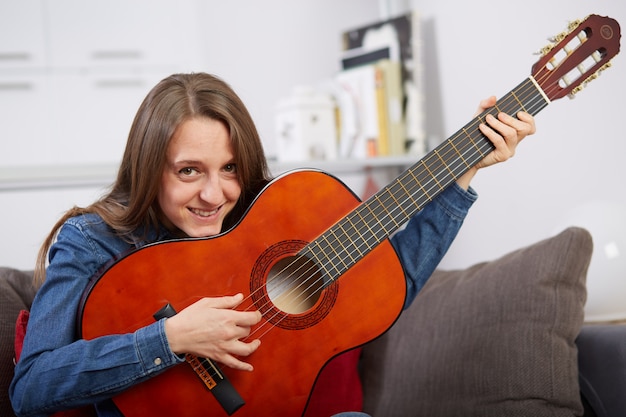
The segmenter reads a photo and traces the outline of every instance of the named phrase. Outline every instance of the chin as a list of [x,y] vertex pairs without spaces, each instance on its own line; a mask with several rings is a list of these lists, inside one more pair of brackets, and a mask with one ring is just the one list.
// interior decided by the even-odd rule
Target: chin
[[201,238],[210,237],[219,234],[221,230],[221,226],[219,227],[215,227],[211,227],[199,228],[193,228],[184,232],[189,236],[193,238]]

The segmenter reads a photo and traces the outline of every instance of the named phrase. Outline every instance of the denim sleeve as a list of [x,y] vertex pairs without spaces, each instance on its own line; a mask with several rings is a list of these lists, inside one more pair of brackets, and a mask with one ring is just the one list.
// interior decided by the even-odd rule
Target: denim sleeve
[[410,219],[406,226],[391,238],[391,242],[397,253],[403,266],[407,283],[407,296],[404,308],[408,308],[444,256],[458,232],[471,206],[477,198],[475,191],[471,188],[467,191],[454,184],[440,193],[433,201]]
[[179,357],[171,352],[165,335],[163,319],[129,334],[103,336],[89,341],[77,338],[75,319],[80,300],[88,281],[100,267],[123,249],[125,244],[118,238],[96,239],[96,232],[78,222],[65,224],[50,252],[50,261],[45,282],[37,294],[32,307],[21,358],[15,369],[15,375],[10,388],[11,402],[18,416],[44,416],[58,410],[72,408],[105,400],[127,388],[181,361]]

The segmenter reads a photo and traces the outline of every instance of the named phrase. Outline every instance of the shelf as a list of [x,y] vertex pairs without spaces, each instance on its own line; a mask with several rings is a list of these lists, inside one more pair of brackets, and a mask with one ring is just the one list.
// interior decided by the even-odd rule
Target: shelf
[[[116,164],[95,164],[93,165],[34,166],[0,167],[0,192],[41,189],[96,187],[104,187],[110,185],[115,179],[118,167]],[[405,168],[416,162],[418,158],[410,156],[375,158],[360,160],[328,160],[293,162],[285,162],[269,161],[270,169],[273,175],[300,168],[311,168],[318,169],[335,174],[342,174],[361,171],[365,169],[388,168]]]
[[101,165],[75,165],[53,166],[30,166],[0,167],[0,192],[7,191],[42,189],[71,188],[106,186],[114,181],[118,166],[113,164],[103,164]]
[[398,156],[396,157],[386,157],[362,159],[332,160],[317,160],[290,162],[284,162],[270,161],[270,169],[274,175],[287,171],[300,168],[315,168],[335,174],[357,172],[365,169],[386,168],[408,168],[420,159],[414,156]]

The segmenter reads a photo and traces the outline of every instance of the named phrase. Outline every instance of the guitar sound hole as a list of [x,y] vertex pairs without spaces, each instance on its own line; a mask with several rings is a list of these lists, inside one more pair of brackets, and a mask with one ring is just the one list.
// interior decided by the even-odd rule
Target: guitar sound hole
[[267,280],[267,292],[274,305],[282,311],[291,314],[300,314],[310,309],[316,304],[320,297],[324,284],[322,276],[314,262],[304,257],[293,256],[284,258],[275,264],[270,270]]

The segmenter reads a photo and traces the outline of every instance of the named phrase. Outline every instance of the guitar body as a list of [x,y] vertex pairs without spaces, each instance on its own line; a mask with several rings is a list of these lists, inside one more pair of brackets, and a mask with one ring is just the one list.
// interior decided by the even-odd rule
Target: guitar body
[[[244,293],[244,301],[238,310],[261,310],[264,319],[253,330],[252,338],[261,337],[261,347],[246,359],[256,369],[252,372],[236,371],[222,366],[222,370],[246,403],[234,416],[302,416],[317,376],[325,363],[338,354],[375,338],[391,326],[402,310],[406,291],[404,274],[393,247],[386,239],[338,279],[318,291],[312,305],[301,311],[283,311],[271,301],[266,285],[271,270],[276,264],[288,259],[361,203],[338,179],[318,171],[296,171],[276,179],[261,193],[238,225],[228,232],[211,238],[170,241],[147,246],[116,262],[101,275],[84,298],[79,327],[85,340],[111,334],[132,332],[154,322],[153,314],[169,302],[178,312],[200,298]],[[117,396],[114,401],[125,416],[227,416],[225,411],[187,363],[177,366]]]

